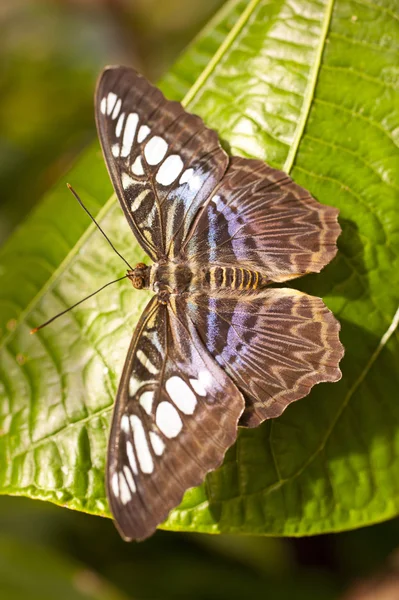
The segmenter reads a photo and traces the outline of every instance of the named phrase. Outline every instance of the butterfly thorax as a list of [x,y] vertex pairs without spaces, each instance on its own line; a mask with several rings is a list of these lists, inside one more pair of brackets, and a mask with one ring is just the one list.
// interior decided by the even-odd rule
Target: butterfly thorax
[[167,262],[163,263],[156,263],[152,265],[149,280],[149,288],[156,293],[166,293],[176,295],[182,294],[189,291],[193,275],[193,272],[188,264],[179,262]]

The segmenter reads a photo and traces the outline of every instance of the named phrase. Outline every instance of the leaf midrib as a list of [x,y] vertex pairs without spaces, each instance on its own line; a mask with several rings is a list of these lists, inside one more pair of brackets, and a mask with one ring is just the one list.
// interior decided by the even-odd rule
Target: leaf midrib
[[222,59],[233,43],[238,37],[246,23],[247,23],[257,7],[263,0],[251,0],[246,8],[243,12],[238,20],[205,68],[197,79],[184,98],[182,102],[183,106],[188,107],[203,87],[204,83],[208,80],[215,69],[220,63]]
[[323,24],[314,62],[305,94],[300,117],[299,123],[297,127],[295,137],[289,151],[283,167],[284,172],[290,173],[298,152],[299,145],[303,135],[310,112],[313,101],[321,64],[322,57],[326,43],[326,39],[331,22],[332,12],[336,0],[328,0],[324,14]]

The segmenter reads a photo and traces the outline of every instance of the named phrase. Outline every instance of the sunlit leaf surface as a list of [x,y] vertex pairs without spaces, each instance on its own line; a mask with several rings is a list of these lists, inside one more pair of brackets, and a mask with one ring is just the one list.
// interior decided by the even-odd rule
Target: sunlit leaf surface
[[[296,286],[324,299],[342,322],[342,340],[346,348],[341,383],[319,385],[310,396],[290,407],[281,418],[250,431],[242,430],[237,444],[227,455],[224,465],[199,488],[188,491],[181,506],[172,512],[164,527],[180,530],[241,532],[277,535],[301,535],[346,529],[384,520],[399,513],[397,475],[399,468],[399,405],[397,401],[399,349],[397,330],[399,286],[398,148],[398,22],[394,1],[278,1],[231,1],[184,55],[161,85],[170,97],[177,98],[219,132],[224,144],[234,153],[261,158],[290,172],[298,183],[308,188],[321,202],[339,207],[342,230],[337,259],[319,275],[306,278]],[[28,330],[125,271],[124,267],[67,193],[64,179],[5,246],[0,257],[1,397],[0,486],[2,493],[26,495],[96,514],[109,514],[104,489],[104,466],[109,422],[119,376],[131,334],[148,296],[123,282],[92,299],[33,337]],[[143,258],[115,202],[98,147],[89,149],[67,177],[98,217],[107,233],[131,263]]]

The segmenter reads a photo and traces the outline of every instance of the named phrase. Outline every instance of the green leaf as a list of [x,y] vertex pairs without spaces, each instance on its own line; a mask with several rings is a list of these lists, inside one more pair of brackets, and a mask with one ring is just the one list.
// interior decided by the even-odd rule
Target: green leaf
[[[198,488],[188,491],[181,506],[172,512],[164,527],[177,530],[241,532],[274,535],[301,535],[347,529],[387,519],[399,513],[397,474],[399,467],[399,406],[397,402],[399,346],[397,330],[399,285],[398,150],[398,21],[393,1],[287,1],[231,1],[186,52],[162,84],[171,97],[182,98],[188,109],[202,116],[234,153],[261,158],[286,170],[322,202],[339,207],[342,230],[337,259],[320,274],[295,282],[296,287],[322,297],[342,322],[342,340],[346,348],[341,383],[318,385],[309,397],[290,407],[282,417],[251,431],[241,430],[236,446],[228,452],[224,465]],[[26,495],[96,514],[109,514],[104,491],[104,465],[110,414],[129,339],[148,295],[133,291],[126,282],[113,286],[31,338],[28,330],[124,272],[124,267],[67,193],[63,180],[11,239],[1,253],[0,309],[2,332],[0,374],[2,423],[0,485],[1,493]],[[97,145],[87,152],[68,176],[113,241],[132,263],[143,258],[110,192],[110,187]]]

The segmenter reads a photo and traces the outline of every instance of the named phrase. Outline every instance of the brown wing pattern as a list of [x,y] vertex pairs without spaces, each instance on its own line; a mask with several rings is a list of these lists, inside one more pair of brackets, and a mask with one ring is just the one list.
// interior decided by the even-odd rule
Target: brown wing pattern
[[[221,147],[216,133],[206,127],[199,117],[186,113],[179,103],[167,101],[161,92],[132,69],[112,66],[103,71],[96,89],[96,123],[107,166],[124,213],[138,241],[151,258],[163,265],[170,260],[170,280],[162,288],[174,291],[168,300],[156,297],[149,303],[134,333],[118,391],[108,448],[107,489],[110,506],[121,535],[127,540],[147,538],[177,505],[188,488],[201,483],[207,472],[217,467],[237,437],[237,423],[251,427],[281,414],[288,404],[307,395],[314,384],[324,381],[336,381],[342,376],[338,365],[344,351],[338,337],[340,325],[321,300],[290,289],[265,289],[266,283],[283,281],[321,270],[335,255],[339,228],[336,208],[321,205],[287,175],[259,161],[235,157],[229,159]],[[193,285],[194,292],[177,294],[177,263],[186,263],[187,269],[208,277],[209,288]],[[244,269],[252,269],[259,289],[244,290]],[[242,267],[239,286],[234,267]]]
[[141,245],[153,260],[178,253],[192,221],[199,208],[222,178],[228,164],[228,158],[219,143],[217,134],[206,127],[199,117],[187,113],[179,103],[166,100],[162,93],[133,69],[122,67],[109,67],[103,71],[98,83],[95,97],[97,129],[108,169],[116,192],[127,219]]
[[188,242],[184,248],[184,254],[191,260],[207,263],[245,266],[262,272],[268,281],[281,282],[312,272],[318,272],[331,261],[337,252],[336,242],[340,229],[337,219],[338,209],[320,204],[306,190],[295,184],[288,175],[269,166],[261,161],[232,157],[225,176],[205,207]]
[[207,352],[193,326],[183,314],[176,315],[176,310],[159,303],[155,296],[147,307],[136,329],[128,354],[121,380],[115,408],[108,451],[107,488],[110,505],[120,533],[126,540],[143,539],[152,534],[159,523],[166,519],[168,512],[180,502],[185,490],[202,482],[207,472],[221,464],[226,451],[235,441],[237,434],[237,424],[244,407],[243,397],[234,384]]
[[260,292],[236,297],[221,294],[213,296],[199,294],[188,299],[186,310],[193,321],[203,342],[216,361],[231,378],[244,395],[246,407],[239,425],[254,427],[266,419],[279,416],[290,403],[307,395],[312,387],[319,382],[340,380],[341,374],[338,364],[343,355],[343,348],[339,340],[340,325],[321,299],[290,289],[265,289]]

